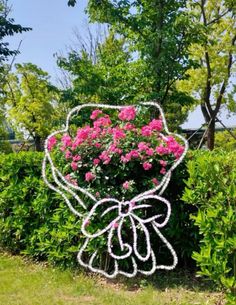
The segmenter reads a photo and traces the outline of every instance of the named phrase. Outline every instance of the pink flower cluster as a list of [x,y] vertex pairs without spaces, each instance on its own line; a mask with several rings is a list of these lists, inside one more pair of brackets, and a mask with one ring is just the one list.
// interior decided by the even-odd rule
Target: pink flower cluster
[[90,117],[90,119],[94,120],[99,116],[97,115],[102,114],[102,111],[97,109],[93,111]]
[[[162,176],[167,172],[169,164],[178,158],[184,153],[184,148],[171,136],[163,136],[160,132],[163,127],[163,123],[161,119],[152,119],[148,124],[140,127],[136,114],[136,109],[132,106],[123,107],[119,112],[118,117],[122,122],[117,125],[113,125],[109,115],[98,109],[92,111],[90,118],[92,121],[92,125],[86,125],[78,129],[74,138],[67,134],[63,135],[59,144],[66,160],[70,161],[70,168],[75,172],[83,169],[85,173],[84,180],[90,183],[94,181],[96,177],[96,171],[101,170],[101,166],[111,164],[114,159],[115,165],[122,164],[126,164],[135,160],[140,164],[145,172],[155,170],[155,166],[159,164],[159,172]],[[50,150],[57,145],[57,140],[54,136],[48,139],[48,149]],[[122,186],[124,190],[130,190],[130,181],[125,181]],[[150,178],[150,184],[159,185],[157,178]],[[76,182],[67,175],[66,179],[74,184]]]
[[57,139],[53,136],[48,139],[47,147],[50,152],[55,145],[56,145],[57,141]]
[[141,129],[141,133],[143,136],[148,137],[152,135],[153,131],[161,131],[163,126],[162,125],[162,121],[161,119],[157,120],[158,119],[154,119],[147,125],[142,127]]
[[166,140],[166,143],[169,150],[169,153],[173,153],[176,159],[179,159],[181,155],[182,155],[184,151],[184,147],[179,144],[175,139],[174,137],[170,136],[168,136]]
[[128,107],[124,107],[120,112],[118,116],[120,120],[125,121],[130,121],[135,119],[136,115],[136,111],[135,107],[131,106],[126,106]]

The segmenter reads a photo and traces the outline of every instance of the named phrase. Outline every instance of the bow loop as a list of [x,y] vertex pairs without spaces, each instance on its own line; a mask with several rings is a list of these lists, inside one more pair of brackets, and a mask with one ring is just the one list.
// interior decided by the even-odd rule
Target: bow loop
[[119,201],[115,199],[110,199],[106,198],[99,201],[93,206],[88,215],[84,220],[82,224],[81,229],[82,233],[87,237],[92,238],[99,236],[103,234],[108,230],[116,223],[118,222],[120,218],[119,213]]
[[[143,224],[154,222],[157,226],[158,227],[164,227],[168,221],[170,216],[171,211],[171,207],[169,201],[157,195],[147,195],[138,198],[135,203],[136,203],[131,212],[132,217],[138,221]],[[153,200],[158,201],[153,203]]]

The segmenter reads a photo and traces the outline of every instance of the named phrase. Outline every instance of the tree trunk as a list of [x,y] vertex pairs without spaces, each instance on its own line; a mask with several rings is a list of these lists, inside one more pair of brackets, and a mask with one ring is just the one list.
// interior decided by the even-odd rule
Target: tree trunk
[[42,151],[41,141],[41,137],[36,135],[34,139],[35,145],[35,150],[38,151]]
[[215,119],[212,119],[211,123],[209,125],[207,133],[207,147],[209,150],[213,150],[214,149],[215,139]]

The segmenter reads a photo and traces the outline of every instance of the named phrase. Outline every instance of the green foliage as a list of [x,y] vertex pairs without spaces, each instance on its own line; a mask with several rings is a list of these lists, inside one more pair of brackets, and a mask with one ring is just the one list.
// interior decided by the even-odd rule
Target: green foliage
[[201,237],[200,252],[194,252],[193,256],[201,270],[199,274],[208,277],[227,290],[232,299],[236,297],[236,212],[236,156],[234,152],[228,153],[224,151],[217,151],[213,153],[209,152],[200,152],[194,156],[193,160],[188,162],[188,166],[189,178],[186,183],[187,186],[183,196],[183,200],[188,203],[197,207],[198,211],[191,217],[194,219],[195,225],[199,227]]
[[[51,263],[66,267],[73,267],[77,266],[76,255],[79,248],[84,242],[84,236],[81,236],[81,220],[74,216],[66,205],[61,196],[50,190],[44,183],[41,176],[42,153],[22,152],[17,154],[0,155],[0,245],[14,253],[23,253],[31,256],[39,260],[47,260]],[[197,249],[198,239],[197,230],[193,228],[192,222],[189,218],[189,214],[193,211],[193,206],[184,204],[180,199],[184,187],[182,180],[187,175],[184,163],[175,172],[171,183],[165,195],[172,202],[172,214],[170,222],[163,232],[166,237],[172,244],[177,251],[179,259],[179,266],[192,266],[191,253]],[[90,250],[92,254],[98,248],[95,243]]]
[[235,139],[226,129],[225,131],[219,132],[216,133],[215,145],[217,148],[221,148],[226,150],[229,151],[235,151],[236,148],[236,130],[232,130],[232,133],[235,137]]
[[0,153],[12,153],[13,151],[10,143],[8,142],[10,141],[8,141],[4,139],[5,140],[0,140]]

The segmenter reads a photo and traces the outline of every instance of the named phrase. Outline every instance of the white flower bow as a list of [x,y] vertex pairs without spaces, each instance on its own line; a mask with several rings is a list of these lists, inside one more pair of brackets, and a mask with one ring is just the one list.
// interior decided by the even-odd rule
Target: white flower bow
[[[154,273],[156,269],[173,269],[177,263],[177,257],[174,250],[158,229],[165,226],[169,219],[171,212],[170,203],[165,199],[156,195],[147,195],[130,201],[122,202],[115,199],[103,199],[96,203],[90,211],[88,215],[84,220],[81,228],[83,233],[87,238],[84,245],[78,255],[79,262],[90,270],[98,272],[108,277],[113,278],[118,274],[122,274],[126,276],[131,277],[135,275],[139,272],[147,275]],[[89,241],[104,234],[108,235],[107,251],[111,258],[115,260],[113,273],[108,273],[104,270],[98,269],[93,266],[97,251],[92,256],[88,263],[83,262],[82,256],[85,251]],[[146,226],[147,224],[151,224],[155,231],[170,251],[173,258],[173,263],[171,266],[157,265],[156,261],[156,257],[152,248],[150,240],[150,233]],[[152,216],[148,216],[148,210],[154,206],[152,205],[143,203],[141,202],[148,199],[157,200],[159,204],[163,204],[166,206],[167,210],[165,218],[160,222],[157,220],[164,216],[162,214],[156,214]],[[119,269],[118,261],[129,257],[132,259],[132,273],[126,272]],[[129,221],[131,231],[131,235],[130,239],[133,243],[124,242],[123,235],[125,231],[123,228],[125,222]],[[140,251],[138,245],[138,233],[141,229],[145,237],[142,241],[142,245],[144,245],[145,252],[144,256]],[[149,260],[152,266],[150,270],[142,270],[138,268],[137,261],[147,262]],[[118,241],[118,247],[123,254],[115,254],[113,250],[114,244],[113,240],[115,236]],[[101,228],[97,229],[97,225],[96,218],[100,219],[100,223],[105,223]]]

